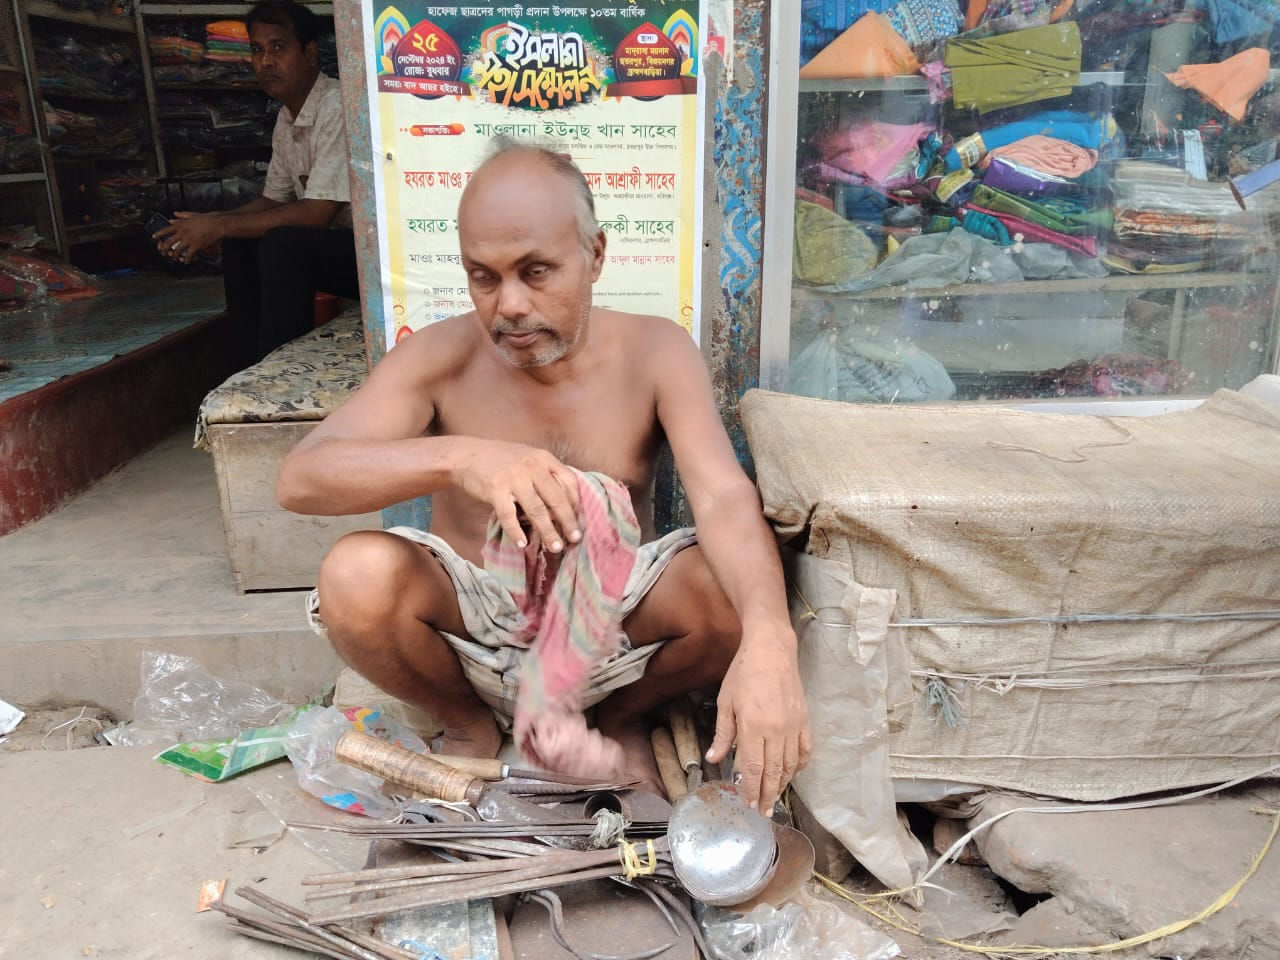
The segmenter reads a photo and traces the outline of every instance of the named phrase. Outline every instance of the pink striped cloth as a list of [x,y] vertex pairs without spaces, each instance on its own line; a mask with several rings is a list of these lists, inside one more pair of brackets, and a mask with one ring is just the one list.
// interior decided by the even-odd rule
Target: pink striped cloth
[[495,517],[491,519],[483,552],[484,568],[510,593],[524,621],[511,642],[528,648],[521,665],[520,688],[513,714],[516,745],[531,762],[552,770],[586,776],[607,776],[622,769],[621,748],[588,728],[582,713],[582,692],[596,666],[621,649],[623,634],[618,609],[635,561],[640,532],[627,487],[603,474],[574,471],[578,485],[581,542],[565,546],[554,580],[548,585],[546,552],[534,536],[523,550],[507,537]]

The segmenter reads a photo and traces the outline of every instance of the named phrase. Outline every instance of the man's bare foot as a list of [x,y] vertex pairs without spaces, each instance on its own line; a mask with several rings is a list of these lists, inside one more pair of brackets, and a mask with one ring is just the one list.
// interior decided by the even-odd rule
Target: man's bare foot
[[433,741],[431,747],[433,752],[449,755],[490,759],[497,756],[503,739],[493,715],[486,712],[485,716],[474,723],[445,730],[442,736]]
[[618,743],[622,749],[625,760],[624,771],[620,779],[638,781],[636,788],[651,792],[663,798],[667,797],[653,752],[650,733],[651,725],[643,720],[612,724],[602,718],[597,725],[601,733]]

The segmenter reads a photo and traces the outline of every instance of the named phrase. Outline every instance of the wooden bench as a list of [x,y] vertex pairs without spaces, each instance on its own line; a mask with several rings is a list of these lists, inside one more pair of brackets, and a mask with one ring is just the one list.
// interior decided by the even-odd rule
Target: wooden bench
[[361,384],[367,374],[364,334],[358,307],[353,307],[323,325],[274,351],[260,362],[233,375],[206,396],[198,413],[195,445],[213,454],[228,556],[239,592],[313,587],[323,555],[338,538],[349,531],[383,528],[380,513],[335,517],[305,516],[283,510],[275,499],[275,483],[278,466],[288,451]]

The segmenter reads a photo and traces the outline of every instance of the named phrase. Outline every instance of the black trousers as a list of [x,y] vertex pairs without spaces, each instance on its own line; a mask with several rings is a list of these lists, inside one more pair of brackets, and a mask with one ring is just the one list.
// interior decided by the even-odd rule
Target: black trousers
[[221,244],[227,310],[232,329],[232,354],[239,370],[249,366],[283,344],[307,332],[314,327],[314,298],[318,291],[356,300],[360,297],[353,230],[276,227],[259,239],[227,239]]

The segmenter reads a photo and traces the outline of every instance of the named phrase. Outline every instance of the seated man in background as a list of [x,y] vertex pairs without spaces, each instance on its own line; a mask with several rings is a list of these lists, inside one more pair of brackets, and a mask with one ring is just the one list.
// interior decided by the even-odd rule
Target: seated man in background
[[172,223],[155,234],[160,252],[185,264],[202,252],[221,248],[227,307],[234,331],[233,356],[240,368],[256,362],[272,350],[313,328],[315,293],[321,291],[349,298],[360,297],[350,205],[347,147],[339,82],[320,72],[318,58],[319,18],[295,0],[262,0],[246,16],[254,72],[263,90],[281,103],[272,139],[272,155],[262,196],[234,210],[202,213],[176,212]]
[[[287,456],[278,475],[277,496],[288,510],[325,515],[362,513],[431,493],[431,530],[362,531],[342,537],[323,562],[311,608],[340,656],[379,688],[434,715],[444,726],[443,752],[493,757],[502,742],[495,716],[514,723],[515,740],[528,757],[563,772],[658,781],[647,727],[654,712],[673,698],[719,683],[717,730],[708,757],[718,763],[733,745],[747,803],[768,811],[810,752],[810,734],[778,551],[754,486],[739,464],[720,418],[702,356],[687,332],[670,320],[594,308],[591,290],[605,262],[606,239],[596,220],[590,189],[578,168],[561,154],[501,137],[467,184],[459,209],[460,249],[475,311],[421,328],[386,354],[360,389]],[[660,448],[669,442],[697,527],[656,536],[651,495]],[[548,650],[520,635],[530,594],[547,604],[609,612]],[[580,648],[603,642],[613,648],[572,679],[586,695],[557,688],[556,669],[581,666]],[[596,730],[588,730],[581,709],[597,702]]]

